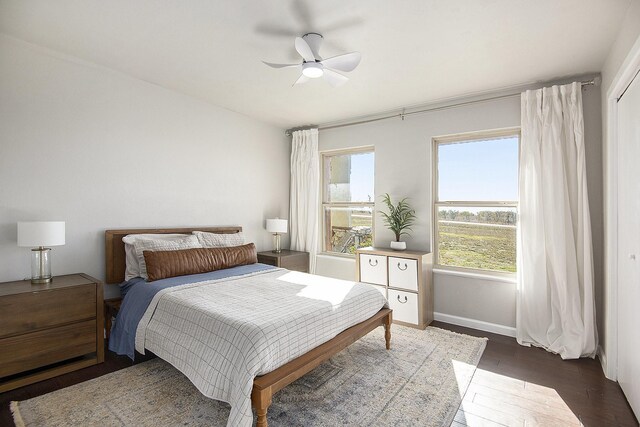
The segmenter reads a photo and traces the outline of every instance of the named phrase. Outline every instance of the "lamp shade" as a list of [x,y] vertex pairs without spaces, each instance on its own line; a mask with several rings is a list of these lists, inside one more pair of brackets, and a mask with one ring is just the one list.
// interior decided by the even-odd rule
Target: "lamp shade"
[[56,246],[65,244],[65,221],[40,221],[38,222],[18,222],[17,227],[17,236],[18,246],[25,247]]
[[288,225],[288,221],[285,219],[266,219],[266,230],[272,233],[287,233]]

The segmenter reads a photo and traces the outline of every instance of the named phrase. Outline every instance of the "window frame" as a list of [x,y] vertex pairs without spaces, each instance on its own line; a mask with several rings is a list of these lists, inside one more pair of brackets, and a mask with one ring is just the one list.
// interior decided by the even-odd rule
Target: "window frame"
[[[515,208],[517,217],[519,218],[519,193],[516,201],[440,201],[438,197],[438,182],[439,178],[438,161],[438,149],[440,145],[444,145],[460,143],[491,140],[518,136],[518,158],[520,157],[521,141],[521,127],[515,127],[505,128],[438,136],[432,138],[432,216],[433,220],[432,235],[433,268],[443,272],[462,273],[469,273],[476,276],[491,278],[492,277],[510,281],[516,278],[518,272],[508,272],[496,270],[444,265],[439,263],[438,246],[439,225],[438,210],[442,207],[468,207]],[[516,250],[517,248],[517,238],[518,220],[516,224]]]
[[[323,255],[354,259],[356,254],[334,252],[326,249],[326,238],[327,234],[325,215],[325,208],[330,207],[342,208],[359,207],[371,207],[372,213],[371,234],[373,243],[375,236],[375,200],[376,196],[375,191],[375,146],[362,146],[344,149],[327,150],[320,153],[321,171],[320,183],[321,187],[321,191],[320,210],[319,215],[321,223],[321,247],[320,254]],[[360,154],[363,153],[374,153],[374,189],[373,200],[370,202],[328,202],[328,175],[326,158],[330,157],[348,155]]]

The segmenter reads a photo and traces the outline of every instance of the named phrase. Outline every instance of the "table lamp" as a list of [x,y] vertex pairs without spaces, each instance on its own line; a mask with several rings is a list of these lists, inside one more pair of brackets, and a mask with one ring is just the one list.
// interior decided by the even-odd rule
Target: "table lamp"
[[277,253],[281,253],[281,245],[280,234],[287,233],[288,225],[288,221],[285,219],[266,219],[266,230],[274,234],[275,244],[275,249],[271,252]]
[[31,284],[42,284],[51,282],[50,248],[45,246],[56,246],[65,244],[65,222],[61,221],[41,221],[37,222],[18,222],[17,227],[17,241],[19,247],[29,247],[33,248],[31,254]]

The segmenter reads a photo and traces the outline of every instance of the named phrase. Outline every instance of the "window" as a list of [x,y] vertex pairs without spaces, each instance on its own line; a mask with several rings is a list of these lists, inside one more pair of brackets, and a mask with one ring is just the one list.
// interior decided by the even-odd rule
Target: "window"
[[356,248],[372,246],[373,238],[374,182],[374,153],[372,148],[326,153],[322,155],[323,169],[323,201],[322,205],[323,225],[323,252],[335,254],[355,254]]
[[440,267],[455,269],[470,269],[506,273],[516,273],[516,241],[518,182],[519,131],[513,129],[465,136],[434,138],[434,248],[436,264]]

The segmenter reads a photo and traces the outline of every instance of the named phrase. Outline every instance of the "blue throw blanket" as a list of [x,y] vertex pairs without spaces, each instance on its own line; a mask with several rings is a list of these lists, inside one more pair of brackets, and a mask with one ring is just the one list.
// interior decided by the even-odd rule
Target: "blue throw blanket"
[[257,263],[232,268],[194,275],[182,276],[164,279],[148,283],[143,278],[135,278],[123,283],[121,287],[123,294],[123,301],[109,338],[109,350],[121,355],[128,355],[133,361],[135,356],[135,334],[140,321],[157,292],[163,289],[191,283],[220,279],[273,269],[273,266]]

